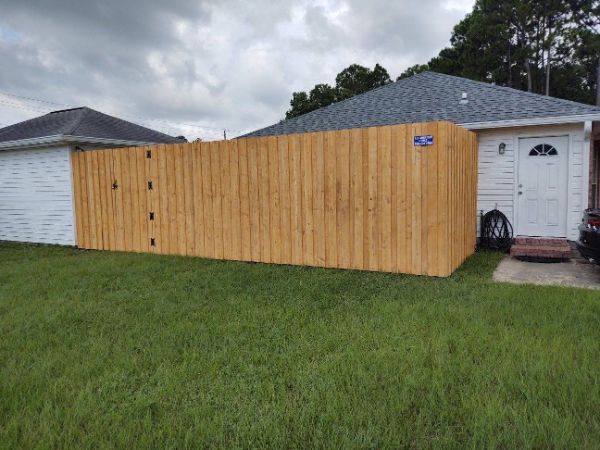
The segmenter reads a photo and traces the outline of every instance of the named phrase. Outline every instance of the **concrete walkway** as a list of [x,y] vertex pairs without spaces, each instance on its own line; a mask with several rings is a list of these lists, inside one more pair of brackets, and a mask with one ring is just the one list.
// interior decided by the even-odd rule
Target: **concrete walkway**
[[544,285],[555,285],[577,287],[595,289],[600,289],[600,265],[590,263],[579,256],[575,257],[568,262],[562,263],[536,263],[520,261],[507,255],[501,262],[496,269],[493,275],[494,281],[516,283],[522,284],[526,283]]

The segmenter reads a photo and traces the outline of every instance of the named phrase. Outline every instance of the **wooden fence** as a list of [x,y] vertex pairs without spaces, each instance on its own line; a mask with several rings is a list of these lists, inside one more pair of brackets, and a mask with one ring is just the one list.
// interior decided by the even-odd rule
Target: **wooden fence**
[[[476,236],[476,199],[477,143],[475,134],[447,122],[435,122],[280,136],[77,152],[73,156],[77,239],[79,248],[189,255],[210,258],[448,276],[474,251]],[[433,146],[413,146],[416,135],[433,135]]]

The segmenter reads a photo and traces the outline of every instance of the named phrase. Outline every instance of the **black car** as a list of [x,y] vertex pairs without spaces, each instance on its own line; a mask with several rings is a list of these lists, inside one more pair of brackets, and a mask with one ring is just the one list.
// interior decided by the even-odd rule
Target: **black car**
[[580,252],[584,257],[592,259],[595,263],[600,264],[600,209],[588,209],[584,211],[582,223],[579,227],[579,239],[577,243],[577,246]]

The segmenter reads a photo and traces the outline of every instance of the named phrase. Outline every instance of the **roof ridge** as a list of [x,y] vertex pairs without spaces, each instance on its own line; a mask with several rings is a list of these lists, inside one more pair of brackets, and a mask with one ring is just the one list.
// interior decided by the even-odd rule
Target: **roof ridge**
[[83,107],[79,108],[81,111],[74,119],[70,127],[66,130],[65,134],[70,135],[75,135],[75,132],[80,125],[83,119],[87,114],[89,110],[90,109],[86,107]]

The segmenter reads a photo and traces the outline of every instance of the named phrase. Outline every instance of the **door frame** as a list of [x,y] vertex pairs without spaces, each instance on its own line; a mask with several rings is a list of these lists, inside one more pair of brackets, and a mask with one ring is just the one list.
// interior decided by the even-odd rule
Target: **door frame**
[[569,211],[571,210],[572,188],[570,181],[572,177],[572,161],[573,135],[569,132],[561,132],[557,130],[553,132],[551,131],[545,133],[532,131],[527,132],[515,133],[513,137],[513,146],[516,150],[514,153],[514,174],[513,197],[514,236],[528,236],[520,233],[519,216],[519,190],[520,164],[521,150],[520,143],[521,139],[542,138],[554,138],[567,137],[567,155],[566,159],[567,169],[567,178],[566,209],[564,213],[566,216],[566,226],[564,239],[569,237]]

